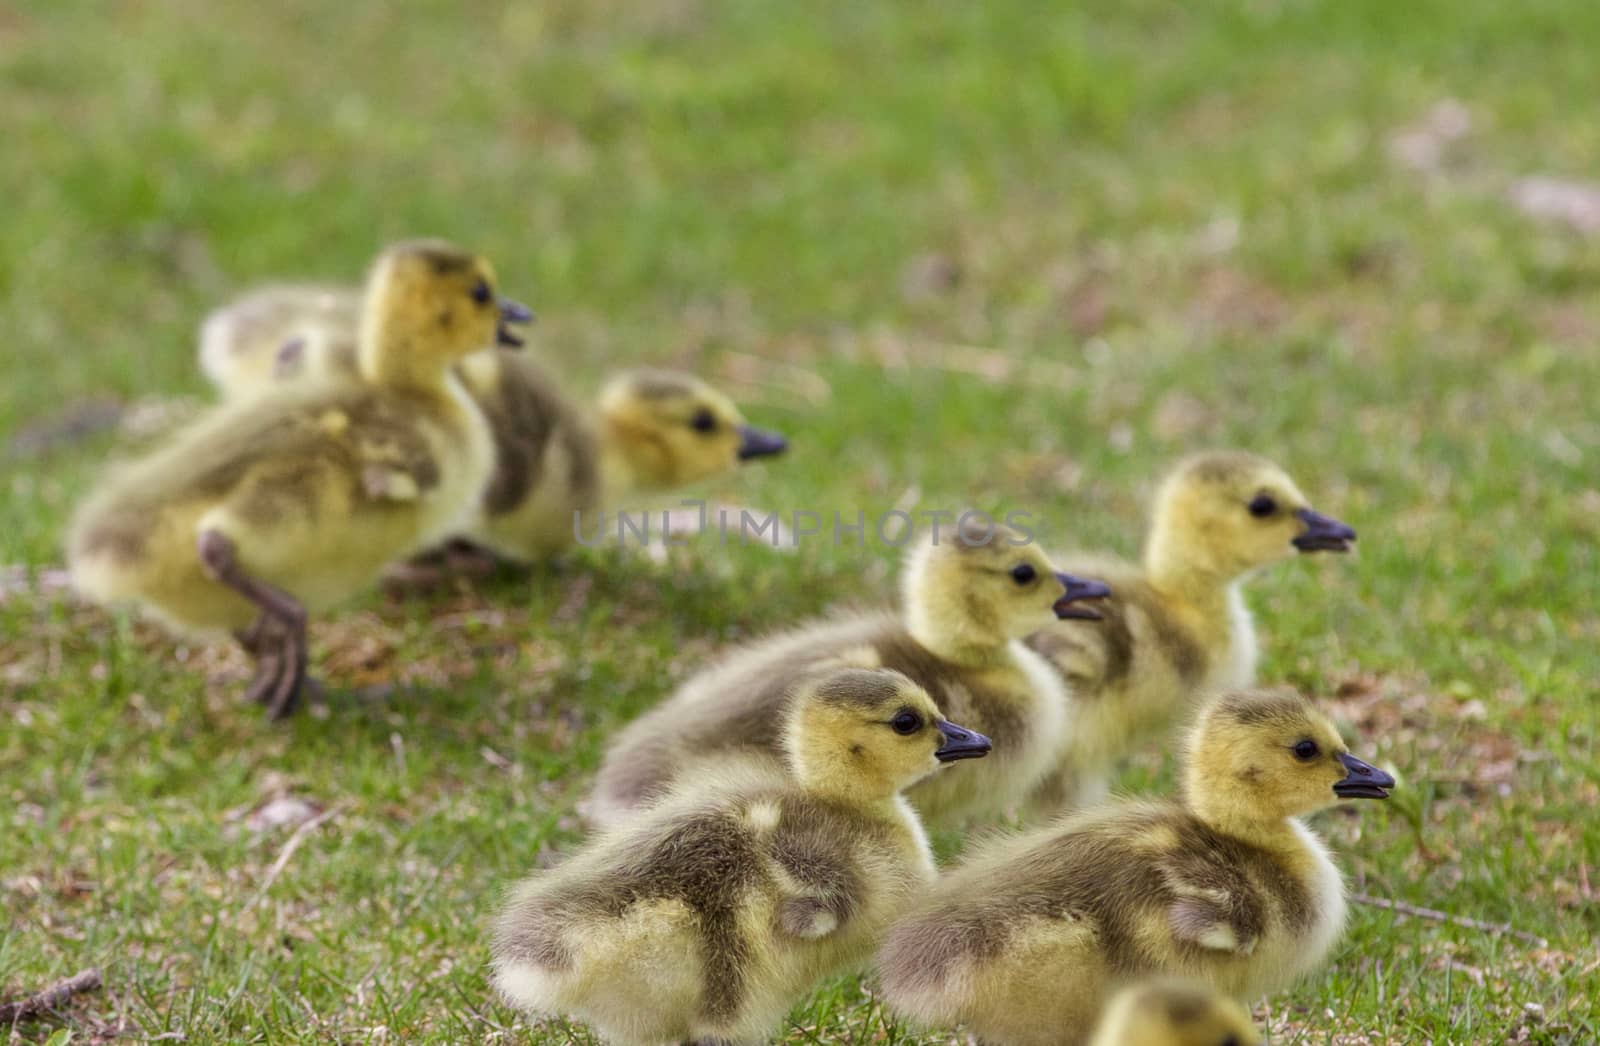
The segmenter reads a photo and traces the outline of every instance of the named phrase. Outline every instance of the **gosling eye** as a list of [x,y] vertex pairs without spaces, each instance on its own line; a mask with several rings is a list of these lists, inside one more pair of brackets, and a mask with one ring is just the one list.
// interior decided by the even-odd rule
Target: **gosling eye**
[[901,709],[889,723],[897,734],[908,736],[916,733],[923,728],[923,720],[920,714],[910,709]]
[[1235,1035],[1229,1034],[1220,1041],[1216,1046],[1240,1046],[1240,1039]]
[[1295,744],[1291,749],[1296,758],[1304,762],[1308,762],[1316,758],[1320,753],[1320,748],[1314,740],[1304,739]]
[[702,408],[693,415],[689,424],[692,429],[701,433],[711,433],[717,429],[717,420],[714,414],[708,409]]
[[480,278],[475,282],[470,291],[470,295],[474,301],[480,305],[488,305],[494,296],[487,280]]
[[1275,514],[1278,509],[1277,501],[1271,496],[1266,494],[1259,494],[1248,503],[1248,511],[1257,518],[1266,518]]
[[1009,572],[1012,579],[1019,585],[1026,585],[1032,583],[1038,575],[1035,569],[1031,564],[1023,563],[1015,566]]

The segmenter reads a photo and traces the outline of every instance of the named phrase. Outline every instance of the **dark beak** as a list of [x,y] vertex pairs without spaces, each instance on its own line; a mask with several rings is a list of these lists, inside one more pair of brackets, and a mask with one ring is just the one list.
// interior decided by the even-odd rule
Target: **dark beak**
[[1069,574],[1058,572],[1055,577],[1067,588],[1065,594],[1052,605],[1057,619],[1100,620],[1102,616],[1092,608],[1073,606],[1077,601],[1105,599],[1111,595],[1111,589],[1104,583],[1092,580],[1081,579]]
[[499,324],[497,328],[497,343],[502,346],[520,348],[524,343],[521,337],[510,329],[510,324],[527,324],[535,319],[534,313],[527,307],[510,299],[500,298],[498,302],[499,314]]
[[786,438],[778,433],[745,425],[738,425],[737,430],[741,440],[738,449],[738,458],[742,461],[778,455],[786,451],[788,444]]
[[1396,782],[1392,776],[1361,760],[1346,753],[1339,756],[1339,760],[1347,771],[1347,775],[1333,786],[1334,792],[1341,798],[1357,798],[1386,799]]
[[992,748],[992,742],[985,736],[950,722],[940,719],[934,722],[945,742],[936,750],[935,755],[940,762],[950,762],[963,759],[980,758],[988,754]]
[[1356,540],[1356,532],[1345,523],[1303,507],[1295,513],[1306,525],[1306,529],[1292,540],[1292,544],[1302,552],[1328,551],[1349,552],[1350,543]]

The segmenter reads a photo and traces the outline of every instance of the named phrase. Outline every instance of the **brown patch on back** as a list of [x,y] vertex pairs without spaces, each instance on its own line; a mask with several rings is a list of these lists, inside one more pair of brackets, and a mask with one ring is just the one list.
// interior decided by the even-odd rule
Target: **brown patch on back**
[[500,376],[492,395],[473,390],[487,418],[495,440],[496,465],[484,496],[484,509],[492,517],[516,510],[545,479],[543,473],[551,439],[561,440],[569,471],[563,479],[579,509],[592,507],[599,484],[596,440],[577,412],[537,367],[514,352],[498,351]]

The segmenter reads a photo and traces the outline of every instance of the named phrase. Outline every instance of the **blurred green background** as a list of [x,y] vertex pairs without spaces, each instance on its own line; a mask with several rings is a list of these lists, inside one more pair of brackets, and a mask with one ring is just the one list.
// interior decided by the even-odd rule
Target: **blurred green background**
[[[1520,937],[1363,907],[1326,973],[1256,1011],[1277,1042],[1593,1042],[1600,1031],[1596,702],[1600,224],[1599,5],[1573,0],[938,3],[615,2],[370,4],[13,0],[0,11],[0,699],[0,996],[97,964],[108,981],[61,1022],[19,1026],[12,1037],[182,1036],[188,1041],[584,1041],[582,1031],[519,1020],[486,990],[484,921],[504,885],[578,838],[571,810],[607,734],[726,642],[845,604],[891,598],[895,550],[810,543],[790,554],[699,543],[663,562],[607,551],[429,599],[369,599],[314,630],[330,706],[279,728],[233,702],[243,662],[70,603],[58,587],[60,527],[106,459],[205,391],[194,362],[194,330],[206,310],[254,282],[283,277],[355,280],[380,244],[413,234],[450,237],[494,257],[506,289],[541,311],[534,350],[581,392],[622,364],[697,370],[793,440],[793,454],[700,493],[765,510],[1030,509],[1051,545],[1137,550],[1148,488],[1174,456],[1203,445],[1242,445],[1281,461],[1320,506],[1361,530],[1357,556],[1292,563],[1251,586],[1266,648],[1262,677],[1316,693],[1405,786],[1391,803],[1319,818],[1359,891],[1514,928]],[[844,980],[791,1017],[790,1042],[933,1042],[883,1016],[866,984]],[[293,829],[261,813],[277,802],[330,814],[268,878]],[[1127,789],[1167,786],[1156,752],[1129,770]]]

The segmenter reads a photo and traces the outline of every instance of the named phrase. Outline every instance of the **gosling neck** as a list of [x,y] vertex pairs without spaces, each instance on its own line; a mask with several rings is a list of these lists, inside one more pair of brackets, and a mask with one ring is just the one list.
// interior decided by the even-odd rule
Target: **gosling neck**
[[1279,849],[1296,844],[1292,817],[1278,815],[1264,816],[1241,809],[1236,792],[1231,786],[1220,788],[1199,788],[1191,781],[1186,783],[1183,792],[1184,803],[1191,813],[1209,827],[1223,834],[1266,848]]
[[418,346],[419,335],[415,330],[402,329],[369,305],[364,315],[357,351],[357,365],[361,377],[371,384],[408,390],[438,393],[444,391],[451,362]]
[[1163,594],[1202,609],[1218,609],[1226,600],[1228,591],[1240,580],[1240,572],[1220,568],[1209,561],[1210,557],[1193,548],[1185,538],[1166,527],[1159,525],[1151,530],[1143,556],[1144,571],[1149,585]]
[[985,668],[1004,663],[1010,655],[1010,639],[997,632],[954,617],[942,621],[938,614],[930,612],[920,600],[912,600],[907,605],[904,616],[907,633],[923,648],[945,661],[969,668]]
[[897,792],[881,773],[858,764],[846,755],[811,753],[805,755],[789,750],[788,760],[794,776],[802,790],[816,798],[846,806],[865,809],[886,808],[892,804]]
[[605,492],[605,504],[614,505],[626,497],[674,488],[675,482],[664,467],[664,462],[670,461],[669,449],[649,432],[629,427],[602,413],[594,424],[600,449],[600,486]]

